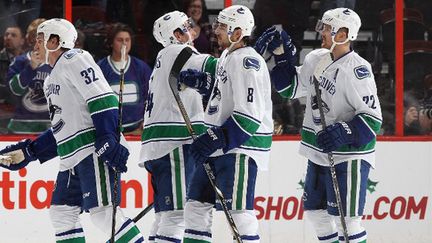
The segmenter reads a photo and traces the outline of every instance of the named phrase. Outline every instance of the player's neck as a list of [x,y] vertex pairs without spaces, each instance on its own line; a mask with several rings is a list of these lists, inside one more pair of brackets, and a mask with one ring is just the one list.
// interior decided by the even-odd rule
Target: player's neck
[[48,62],[49,60],[49,65],[52,67],[54,67],[55,64],[62,54],[63,54],[64,50],[60,49],[54,52],[52,52],[48,55],[50,55]]
[[349,42],[341,45],[336,45],[332,52],[333,59],[336,60],[338,59],[342,56],[349,52],[350,52],[350,44]]
[[242,48],[246,46],[243,41],[241,41],[237,43],[233,45],[234,46],[230,49],[229,53],[231,53],[238,49]]

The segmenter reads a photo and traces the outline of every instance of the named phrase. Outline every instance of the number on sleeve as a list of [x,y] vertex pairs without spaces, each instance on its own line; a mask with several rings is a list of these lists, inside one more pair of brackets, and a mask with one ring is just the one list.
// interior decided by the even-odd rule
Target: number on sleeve
[[81,76],[86,80],[84,80],[86,84],[91,84],[89,83],[94,82],[100,79],[98,78],[97,78],[95,73],[92,67],[88,67],[90,68],[85,69],[80,72]]
[[375,96],[373,95],[369,95],[371,96],[363,96],[363,100],[370,108],[374,109],[378,108],[375,105]]
[[150,119],[152,109],[153,109],[154,104],[153,101],[153,94],[154,93],[150,92],[149,91],[148,96],[146,103],[146,113],[148,110],[148,116]]
[[248,88],[247,102],[251,102],[252,104],[253,100],[253,95],[254,89],[252,88]]

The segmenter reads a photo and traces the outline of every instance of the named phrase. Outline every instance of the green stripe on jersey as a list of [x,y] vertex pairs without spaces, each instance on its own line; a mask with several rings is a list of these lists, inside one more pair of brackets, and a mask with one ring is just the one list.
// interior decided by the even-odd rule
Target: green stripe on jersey
[[106,179],[107,179],[106,177],[105,162],[104,162],[100,159],[99,158],[97,162],[98,164],[99,169],[100,185],[100,189],[102,202],[103,206],[107,206],[109,202],[108,201],[108,195]]
[[357,180],[358,160],[352,160],[351,169],[351,179],[350,206],[350,216],[352,217],[356,216],[356,211],[357,193]]
[[[187,129],[186,125],[170,124],[165,125],[156,125],[145,127],[141,137],[141,141],[143,142],[155,139],[180,139],[190,137],[190,134]],[[198,136],[206,131],[206,126],[203,124],[195,124],[191,125]]]
[[126,233],[117,240],[114,242],[119,243],[127,243],[131,242],[132,239],[136,237],[136,236],[140,234],[140,232],[136,225],[133,226],[133,227],[129,229]]
[[232,116],[234,120],[242,129],[243,130],[250,135],[253,135],[258,129],[260,125],[260,123],[258,123],[255,121],[245,116],[238,113],[234,113]]
[[177,205],[174,206],[178,207],[175,209],[182,210],[183,208],[183,203],[182,186],[181,173],[182,175],[181,165],[179,148],[175,148],[173,152],[174,158],[174,170],[175,175],[171,175],[175,177],[175,187],[176,195],[174,195],[176,198]]
[[[349,145],[344,145],[335,151],[335,153],[340,153],[349,152],[353,153],[358,152],[363,152],[372,151],[375,147],[376,142],[376,138],[375,137],[372,141],[365,145],[361,146],[357,148]],[[314,132],[306,130],[304,129],[306,128],[302,128],[301,133],[302,142],[316,148],[320,148],[317,144],[317,136]]]
[[364,121],[365,121],[368,126],[376,133],[378,133],[381,127],[382,123],[383,122],[367,114],[360,114],[360,118]]
[[186,238],[183,239],[183,243],[211,243],[208,241],[195,239],[189,238],[184,237]]
[[247,157],[243,154],[240,154],[239,165],[239,171],[236,171],[234,172],[238,174],[237,193],[236,198],[236,202],[234,202],[236,206],[236,210],[242,210],[243,195],[243,191],[246,190],[247,190],[247,188],[243,188],[244,184],[245,176],[245,162],[246,164],[245,157]]
[[242,146],[243,147],[253,148],[260,149],[270,149],[272,142],[272,135],[259,135],[255,134],[246,141]]
[[61,240],[57,240],[56,243],[85,243],[85,237],[75,237],[77,238],[67,239]]
[[14,75],[12,79],[9,82],[10,89],[12,93],[18,96],[22,96],[26,91],[27,89],[21,85],[19,77],[20,75],[18,74],[16,75]]
[[89,101],[88,104],[90,114],[98,113],[99,112],[110,109],[114,108],[118,108],[118,101],[117,97],[113,94],[108,94],[110,95],[103,96],[93,100]]
[[298,86],[298,82],[297,78],[293,78],[292,83],[288,86],[285,88],[281,90],[278,90],[278,92],[282,97],[291,99],[294,98],[294,92],[297,86]]
[[204,66],[202,71],[210,73],[213,77],[215,75],[216,71],[216,66],[218,58],[217,58],[210,56],[205,60],[203,67]]
[[94,143],[96,138],[96,131],[93,129],[91,129],[75,136],[60,144],[58,144],[57,151],[60,158],[65,157],[73,153],[81,148],[89,145]]

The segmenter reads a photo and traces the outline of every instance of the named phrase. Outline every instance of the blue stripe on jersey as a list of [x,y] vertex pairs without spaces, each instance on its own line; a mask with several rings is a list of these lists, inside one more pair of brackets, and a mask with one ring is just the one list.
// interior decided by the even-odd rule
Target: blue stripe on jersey
[[294,66],[292,65],[278,65],[273,68],[270,73],[271,79],[276,89],[283,97],[290,98],[294,97],[295,91],[294,93],[296,86],[297,88],[296,81],[295,77],[296,75],[296,70]]
[[93,121],[94,126],[96,130],[96,139],[99,137],[109,134],[116,136],[114,137],[118,137],[118,110],[116,109],[114,110],[108,110],[98,113],[92,114],[91,117]]
[[231,115],[226,122],[220,127],[224,130],[225,130],[225,135],[227,138],[226,140],[227,144],[223,150],[225,152],[226,152],[234,148],[238,147],[248,140],[251,136],[249,133],[245,132],[245,130],[241,128],[238,124],[233,118]]
[[181,240],[179,239],[174,238],[160,235],[156,235],[155,239],[160,239],[160,240],[172,242],[177,243],[181,243]]
[[192,235],[196,235],[205,236],[211,238],[212,236],[212,234],[208,232],[203,231],[199,231],[190,229],[185,229],[185,233],[192,234]]
[[79,233],[83,232],[83,229],[81,228],[77,228],[79,229],[74,229],[67,231],[59,233],[56,234],[57,237],[71,234]]
[[366,123],[364,121],[360,116],[361,115],[357,115],[349,122],[348,122],[355,131],[354,130],[355,137],[354,135],[354,140],[352,144],[355,147],[359,147],[363,145],[367,144],[372,141],[375,137],[375,133],[370,126]]

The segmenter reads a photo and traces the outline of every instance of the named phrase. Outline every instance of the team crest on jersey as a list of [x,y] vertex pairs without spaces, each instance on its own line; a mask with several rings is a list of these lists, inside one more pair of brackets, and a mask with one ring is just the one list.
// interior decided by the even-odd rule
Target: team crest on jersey
[[260,64],[259,60],[253,57],[245,57],[243,60],[243,66],[247,69],[255,69],[257,72],[260,68]]
[[64,56],[66,59],[70,59],[75,56],[75,55],[79,53],[83,53],[84,52],[80,49],[72,49],[68,51],[64,54]]
[[61,118],[57,123],[52,126],[52,131],[55,135],[56,134],[64,127],[65,123]]
[[371,74],[367,67],[364,65],[360,65],[362,66],[359,66],[355,68],[354,67],[354,72],[357,78],[359,79],[363,79],[371,76]]

